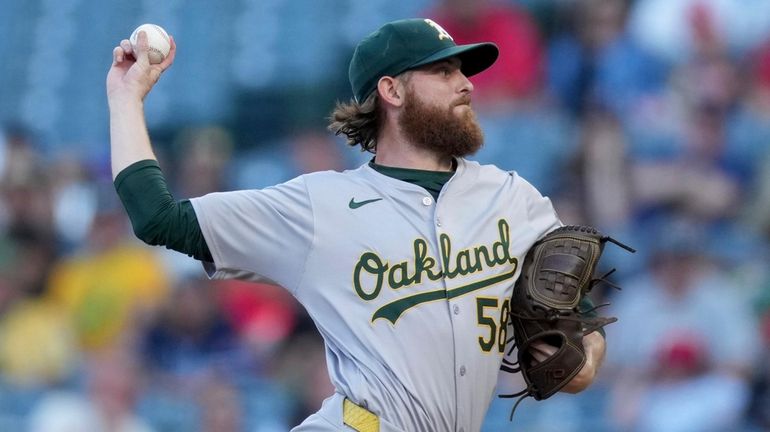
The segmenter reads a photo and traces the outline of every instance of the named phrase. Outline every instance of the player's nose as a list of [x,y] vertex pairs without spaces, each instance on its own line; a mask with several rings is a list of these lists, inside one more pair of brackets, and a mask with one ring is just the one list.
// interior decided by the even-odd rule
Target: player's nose
[[460,87],[460,92],[463,93],[469,94],[473,92],[474,88],[473,83],[469,80],[467,76],[461,72],[459,74],[460,78],[461,76]]

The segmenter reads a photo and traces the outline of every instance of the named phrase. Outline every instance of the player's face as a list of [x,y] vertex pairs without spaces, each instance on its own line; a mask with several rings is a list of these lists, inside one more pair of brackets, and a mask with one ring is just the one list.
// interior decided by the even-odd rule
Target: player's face
[[470,105],[473,86],[461,72],[459,60],[452,59],[428,65],[413,71],[407,82],[405,101],[400,119],[400,125],[407,138],[417,146],[433,151],[440,155],[460,157],[475,153],[483,144],[483,135]]
[[458,116],[464,116],[471,108],[471,94],[474,88],[472,83],[468,79],[460,70],[461,64],[460,60],[456,58],[450,58],[412,70],[409,80],[409,85],[425,103],[441,107],[442,106],[449,108]]

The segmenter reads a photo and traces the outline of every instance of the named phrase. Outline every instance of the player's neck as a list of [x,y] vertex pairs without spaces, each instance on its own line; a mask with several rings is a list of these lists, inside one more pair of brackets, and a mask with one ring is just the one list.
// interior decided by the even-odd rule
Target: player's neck
[[440,155],[430,150],[424,149],[414,145],[402,136],[389,136],[384,134],[378,138],[377,152],[375,159],[377,164],[390,167],[415,169],[431,171],[452,171],[453,164],[451,157],[444,155]]

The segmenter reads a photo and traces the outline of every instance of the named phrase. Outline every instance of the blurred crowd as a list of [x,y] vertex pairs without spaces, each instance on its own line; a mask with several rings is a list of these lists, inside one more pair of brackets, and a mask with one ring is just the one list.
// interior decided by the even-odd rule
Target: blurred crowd
[[[770,1],[712,0],[433,0],[419,14],[436,20],[460,43],[493,40],[502,52],[496,66],[474,78],[474,106],[485,133],[485,146],[473,159],[518,172],[551,198],[564,223],[592,225],[639,250],[634,256],[608,246],[601,266],[618,270],[609,278],[623,290],[599,284],[592,294],[602,313],[621,318],[607,329],[608,355],[599,382],[581,395],[558,395],[545,402],[525,401],[509,424],[509,400],[493,402],[484,431],[750,432],[770,430],[770,213]],[[316,410],[333,389],[326,375],[322,340],[302,308],[281,287],[207,280],[199,263],[183,255],[143,245],[136,239],[112,185],[105,135],[97,154],[53,152],[33,124],[10,118],[0,126],[0,430],[42,432],[285,431]],[[304,85],[242,89],[237,98],[240,109],[227,121],[196,120],[184,125],[149,122],[158,157],[178,200],[217,191],[264,187],[306,172],[353,168],[370,159],[324,130],[324,118],[336,100],[349,98],[344,61],[327,82],[306,94]],[[351,54],[354,38],[338,50]]]

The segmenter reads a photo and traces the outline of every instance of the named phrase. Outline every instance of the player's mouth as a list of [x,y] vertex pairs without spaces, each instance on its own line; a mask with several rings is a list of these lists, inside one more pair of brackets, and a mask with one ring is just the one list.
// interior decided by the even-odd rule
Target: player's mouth
[[464,117],[472,113],[473,111],[471,105],[470,97],[466,99],[462,99],[454,104],[451,109],[455,114]]
[[471,107],[471,97],[468,95],[462,96],[459,100],[454,103],[454,106],[460,106],[464,105],[470,107]]

